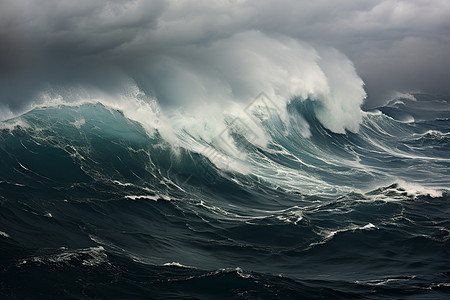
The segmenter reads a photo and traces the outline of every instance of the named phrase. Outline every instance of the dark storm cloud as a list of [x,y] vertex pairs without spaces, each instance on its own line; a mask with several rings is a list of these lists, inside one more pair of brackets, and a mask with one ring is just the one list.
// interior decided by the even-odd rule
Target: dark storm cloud
[[120,69],[116,62],[125,54],[115,50],[137,38],[143,31],[155,29],[160,16],[167,4],[163,1],[79,1],[59,1],[3,1],[0,11],[1,26],[0,39],[2,41],[0,62],[2,67],[0,71],[0,100],[13,108],[31,100],[36,94],[47,86],[83,85],[88,84],[107,90],[115,87],[122,79]]
[[[450,94],[449,76],[450,60],[450,2],[445,0],[427,1],[383,1],[379,0],[305,1],[284,0],[232,1],[118,1],[92,0],[88,1],[46,0],[41,1],[25,0],[1,0],[0,8],[0,102],[14,109],[29,101],[48,86],[87,85],[110,92],[121,88],[121,83],[131,76],[147,93],[152,90],[148,68],[152,68],[161,56],[173,54],[179,56],[190,46],[207,45],[245,31],[257,30],[269,35],[278,36],[282,35],[321,46],[334,47],[348,56],[355,64],[357,71],[365,81],[371,106],[383,102],[388,94],[393,91],[425,90]],[[201,59],[195,63],[202,64]]]

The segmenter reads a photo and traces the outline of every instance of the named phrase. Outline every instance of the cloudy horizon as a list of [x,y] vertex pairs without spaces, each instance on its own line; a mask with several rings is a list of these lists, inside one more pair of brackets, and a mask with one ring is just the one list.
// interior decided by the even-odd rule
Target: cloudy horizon
[[[251,31],[289,45],[294,41],[306,49],[310,45],[319,52],[323,49],[335,49],[350,59],[364,82],[367,95],[366,108],[382,104],[395,92],[422,92],[450,95],[450,61],[447,56],[450,51],[450,3],[446,1],[360,1],[346,0],[337,2],[317,1],[310,3],[303,1],[198,1],[194,4],[186,1],[103,1],[35,1],[27,0],[13,1],[5,0],[0,2],[0,105],[18,111],[45,89],[62,87],[87,86],[110,93],[123,89],[123,83],[132,79],[144,92],[154,93],[153,81],[162,81],[157,70],[161,56],[187,60],[194,65],[195,72],[204,72],[201,66],[211,64],[212,60],[227,56],[217,45],[235,45],[226,43]],[[193,52],[198,48],[218,49],[201,54],[184,54]],[[263,38],[248,40],[249,44],[264,44]],[[216,70],[227,66],[218,64]],[[281,49],[281,44],[272,50]],[[209,77],[201,75],[199,80]]]

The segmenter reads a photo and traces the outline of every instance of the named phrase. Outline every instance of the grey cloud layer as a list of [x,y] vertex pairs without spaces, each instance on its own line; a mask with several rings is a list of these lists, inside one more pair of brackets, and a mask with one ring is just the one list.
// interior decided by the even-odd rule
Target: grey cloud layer
[[48,86],[89,85],[113,93],[129,75],[144,88],[152,89],[146,77],[147,69],[162,55],[173,53],[180,56],[186,47],[206,46],[244,31],[257,30],[269,35],[278,36],[282,35],[321,46],[334,47],[348,56],[355,64],[357,71],[365,81],[369,99],[369,107],[382,102],[387,94],[393,90],[405,91],[422,89],[433,92],[450,94],[450,59],[450,1],[383,1],[379,0],[359,1],[348,0],[334,1],[296,1],[292,0],[224,1],[115,1],[93,0],[89,1],[45,0],[41,1],[25,0],[1,0],[0,8],[0,102],[16,108],[29,101],[40,91]]

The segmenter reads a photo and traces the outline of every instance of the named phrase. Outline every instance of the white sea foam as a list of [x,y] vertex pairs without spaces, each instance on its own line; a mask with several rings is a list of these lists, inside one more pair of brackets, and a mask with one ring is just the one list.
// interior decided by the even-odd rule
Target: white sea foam
[[133,186],[133,184],[131,183],[123,183],[117,180],[115,180],[111,181],[115,184],[122,186]]
[[169,263],[165,263],[162,265],[167,266],[173,266],[183,268],[188,268],[190,269],[194,267],[184,265],[178,262],[171,262]]
[[5,233],[7,232],[0,231],[0,236],[2,236],[8,238],[10,237],[9,234]]
[[72,123],[77,129],[79,129],[84,125],[85,125],[86,122],[85,119],[81,118],[82,119],[77,120]]
[[368,224],[361,227],[359,229],[365,230],[368,229],[376,228],[376,226],[371,223],[368,223]]
[[124,197],[126,198],[135,201],[141,199],[145,199],[149,200],[158,201],[159,197],[158,195],[150,196],[152,195],[128,195]]
[[129,199],[135,201],[141,199],[145,199],[155,201],[162,200],[160,199],[168,201],[172,199],[170,197],[165,195],[156,194],[154,195],[128,195],[124,197],[127,199]]
[[29,126],[24,120],[20,118],[15,118],[17,119],[14,119],[2,122],[0,120],[0,129],[14,130],[15,129],[19,127],[24,128],[29,128]]

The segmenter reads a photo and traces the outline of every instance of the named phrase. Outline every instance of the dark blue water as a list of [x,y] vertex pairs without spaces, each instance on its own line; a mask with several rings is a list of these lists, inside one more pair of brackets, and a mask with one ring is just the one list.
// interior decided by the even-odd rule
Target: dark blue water
[[323,127],[314,115],[315,103],[308,101],[292,101],[288,108],[290,117],[287,125],[275,116],[261,121],[271,140],[266,148],[254,145],[241,130],[231,128],[234,143],[246,156],[247,172],[241,172],[221,167],[208,155],[180,147],[176,149],[157,133],[149,135],[140,124],[101,104],[88,104],[37,108],[15,119],[0,124],[0,298],[5,299],[223,299],[447,299],[450,294],[450,106],[444,99],[425,95],[416,95],[416,100],[400,99],[365,115],[358,133],[336,134]]

